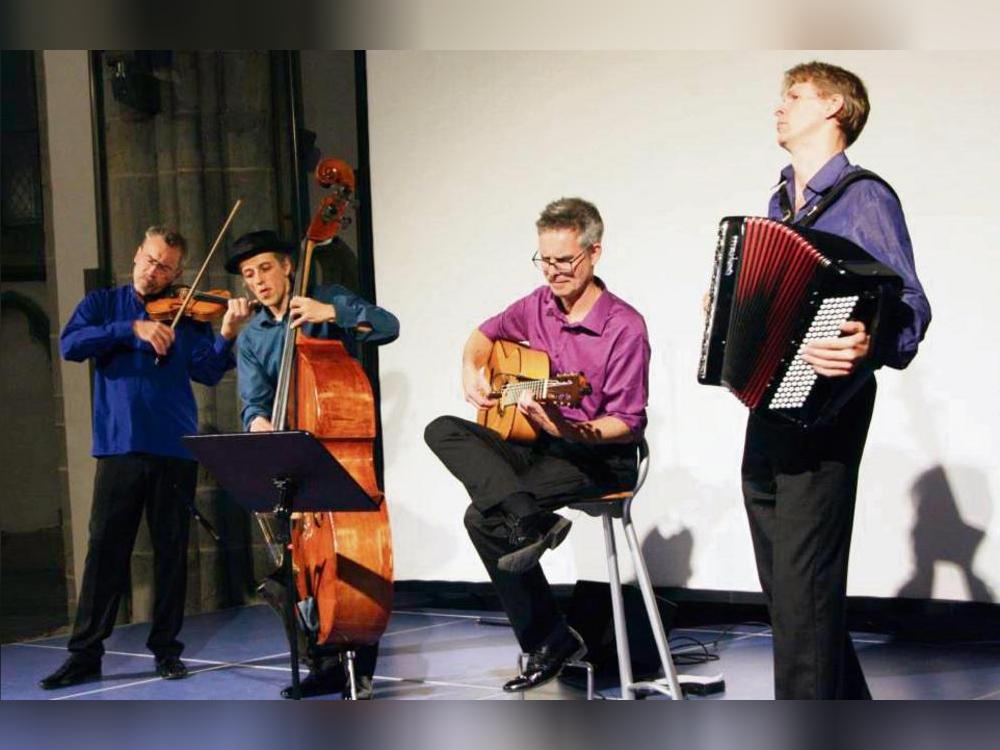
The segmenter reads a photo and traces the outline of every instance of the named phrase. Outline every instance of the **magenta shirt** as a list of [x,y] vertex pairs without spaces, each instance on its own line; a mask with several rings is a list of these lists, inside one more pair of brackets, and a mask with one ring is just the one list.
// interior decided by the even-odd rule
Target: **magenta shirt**
[[645,322],[640,313],[604,288],[603,292],[582,322],[569,323],[548,286],[542,286],[479,326],[479,330],[491,340],[504,339],[525,343],[531,348],[543,350],[549,355],[551,372],[584,372],[594,391],[584,398],[579,408],[561,408],[563,415],[570,421],[587,421],[606,416],[616,417],[628,426],[636,439],[640,439],[647,422],[645,409],[648,397],[648,380],[650,349]]

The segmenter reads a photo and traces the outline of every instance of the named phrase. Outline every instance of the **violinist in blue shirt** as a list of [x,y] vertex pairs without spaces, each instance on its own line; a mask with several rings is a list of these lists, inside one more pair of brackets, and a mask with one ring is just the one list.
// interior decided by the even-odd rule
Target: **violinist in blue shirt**
[[[387,343],[398,337],[399,323],[393,314],[361,298],[343,286],[336,285],[316,286],[308,296],[292,296],[293,244],[281,240],[274,231],[260,230],[243,235],[232,245],[225,269],[241,276],[247,289],[260,306],[238,338],[237,371],[244,429],[253,432],[274,430],[271,415],[279,372],[286,320],[294,330],[302,326],[309,337],[341,340],[351,354],[356,356],[358,342]],[[329,647],[313,646],[304,655],[311,672],[300,684],[302,697],[342,692],[347,681],[341,653]],[[357,650],[358,698],[372,698],[372,681],[378,644]],[[272,574],[261,584],[260,593],[284,620],[284,600],[287,595],[283,582],[278,575]],[[284,697],[291,697],[290,687],[281,692]]]
[[187,242],[180,233],[155,224],[147,230],[135,254],[131,283],[113,289],[90,292],[78,306],[61,333],[61,356],[70,361],[94,360],[92,453],[97,460],[88,549],[74,627],[68,646],[70,656],[60,668],[39,682],[43,689],[60,688],[100,678],[104,639],[112,632],[120,601],[128,585],[130,559],[141,517],[145,509],[154,553],[154,599],[151,630],[146,644],[155,656],[157,674],[166,679],[183,678],[188,670],[179,658],[184,646],[177,638],[182,625],[186,590],[187,544],[198,466],[181,443],[181,435],[197,432],[197,409],[190,381],[214,386],[235,363],[231,347],[250,311],[246,300],[230,300],[219,334],[214,334],[210,325],[183,318],[174,329],[148,318],[144,305],[166,291],[182,274]]

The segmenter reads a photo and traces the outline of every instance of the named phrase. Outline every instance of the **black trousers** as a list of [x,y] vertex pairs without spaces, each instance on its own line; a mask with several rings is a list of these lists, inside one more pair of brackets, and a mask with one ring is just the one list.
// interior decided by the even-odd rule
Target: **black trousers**
[[154,600],[151,629],[146,645],[158,659],[181,655],[184,646],[177,638],[183,622],[187,575],[187,552],[190,524],[190,508],[197,483],[197,465],[194,461],[147,454],[129,454],[98,458],[89,528],[90,535],[75,623],[67,649],[76,657],[98,662],[104,654],[103,640],[112,633],[121,599],[129,583],[130,560],[142,514],[145,510],[153,548]]
[[759,577],[772,620],[774,655],[775,698],[782,699],[871,698],[846,626],[846,584],[859,468],[874,405],[876,386],[872,377],[829,425],[804,431],[751,415],[747,427],[742,472],[742,484]]
[[533,651],[545,640],[566,626],[541,567],[536,566],[523,573],[502,572],[497,565],[499,558],[512,551],[501,505],[504,499],[515,493],[527,493],[535,499],[538,510],[555,510],[574,500],[633,486],[637,475],[635,445],[580,445],[543,437],[531,446],[505,442],[494,432],[474,422],[446,415],[432,421],[425,430],[425,442],[446,466],[465,486],[472,501],[465,514],[465,526],[498,594],[523,651]]

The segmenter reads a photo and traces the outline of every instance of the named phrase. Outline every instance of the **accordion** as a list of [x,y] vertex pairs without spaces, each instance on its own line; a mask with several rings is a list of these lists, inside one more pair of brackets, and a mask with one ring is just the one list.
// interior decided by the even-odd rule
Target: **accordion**
[[829,420],[871,375],[871,367],[859,367],[848,376],[833,378],[818,376],[800,354],[802,347],[810,341],[839,337],[841,325],[849,319],[864,322],[875,350],[881,320],[901,294],[901,278],[852,242],[831,234],[757,217],[726,217],[721,221],[702,346],[698,379],[703,384],[724,385],[754,413],[771,415],[806,428]]

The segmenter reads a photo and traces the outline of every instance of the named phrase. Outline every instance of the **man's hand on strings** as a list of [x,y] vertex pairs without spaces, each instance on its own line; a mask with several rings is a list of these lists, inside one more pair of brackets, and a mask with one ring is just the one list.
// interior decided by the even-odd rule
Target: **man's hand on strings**
[[296,296],[291,299],[289,304],[291,328],[297,328],[307,323],[315,323],[336,322],[336,310],[332,304],[324,303],[308,297]]
[[520,394],[517,405],[519,411],[537,428],[554,437],[562,437],[565,421],[559,409],[555,405],[539,403],[530,392],[525,391]]
[[274,427],[270,420],[263,416],[256,416],[251,422],[249,426],[249,432],[269,432],[274,431]]
[[228,301],[227,310],[223,318],[220,332],[222,336],[228,340],[233,340],[238,334],[240,330],[250,317],[251,313],[251,302],[246,298],[241,297],[239,298],[233,298]]

